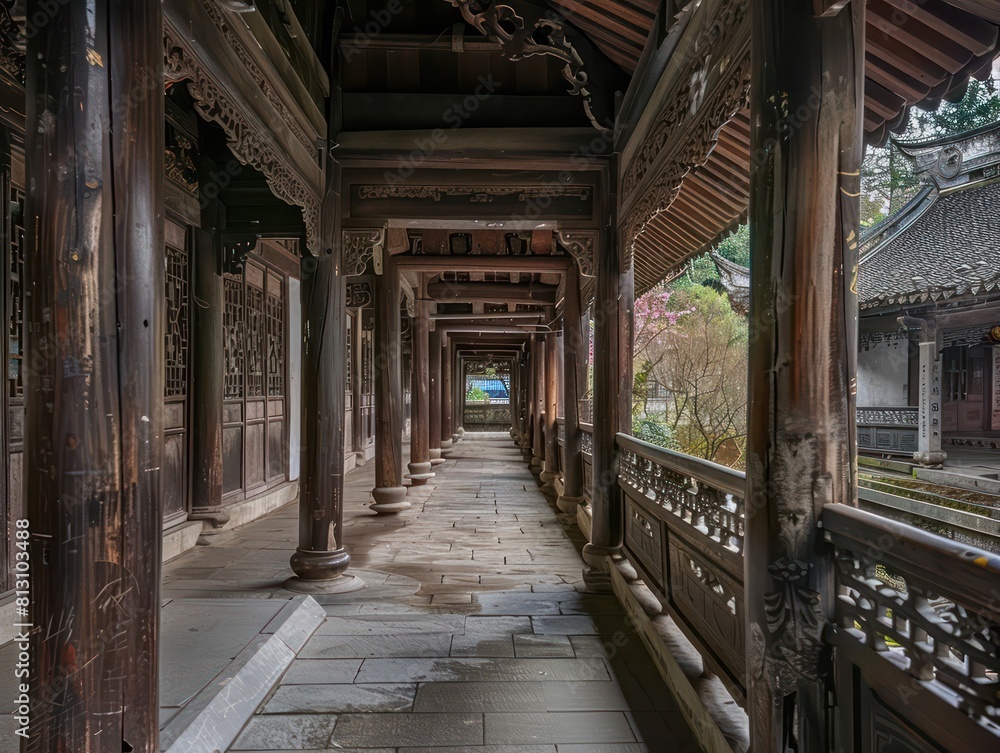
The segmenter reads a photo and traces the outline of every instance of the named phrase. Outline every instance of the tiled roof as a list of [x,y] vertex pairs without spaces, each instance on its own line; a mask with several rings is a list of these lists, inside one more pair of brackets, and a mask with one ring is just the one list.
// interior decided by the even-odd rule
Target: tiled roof
[[932,201],[923,201],[912,208],[919,216],[910,218],[906,227],[866,253],[860,266],[858,288],[861,308],[866,309],[895,304],[909,304],[994,292],[1000,289],[1000,183],[991,183],[941,195]]

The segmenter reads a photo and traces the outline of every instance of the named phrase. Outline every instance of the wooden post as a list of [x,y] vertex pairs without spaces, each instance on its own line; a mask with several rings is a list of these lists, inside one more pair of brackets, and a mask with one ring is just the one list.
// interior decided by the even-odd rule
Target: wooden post
[[369,508],[377,513],[386,514],[397,513],[410,507],[402,481],[402,393],[400,327],[401,320],[399,308],[400,290],[399,274],[391,255],[385,262],[384,274],[375,276],[373,283],[375,314],[375,333],[376,352],[374,378],[375,386],[375,487],[372,492],[374,502]]
[[223,415],[225,358],[224,345],[224,288],[221,246],[217,245],[212,233],[202,227],[195,234],[192,322],[192,368],[195,372],[191,382],[192,408],[192,444],[193,464],[191,520],[208,520],[217,528],[230,520],[230,512],[222,505],[223,487]]
[[761,0],[753,3],[751,135],[751,269],[749,423],[745,555],[745,601],[747,613],[747,670],[751,747],[757,753],[833,751],[831,649],[822,639],[835,602],[833,559],[817,524],[825,503],[856,504],[855,371],[857,348],[857,280],[864,71],[864,3],[859,1],[828,17],[816,17],[813,4]]
[[464,362],[463,357],[456,347],[453,353],[453,383],[454,405],[452,413],[453,421],[453,442],[459,442],[464,437],[464,409],[465,387]]
[[595,337],[593,436],[593,486],[592,497],[593,523],[591,541],[583,549],[583,557],[590,569],[585,575],[588,587],[594,590],[606,590],[609,586],[607,557],[617,555],[623,543],[623,506],[621,492],[617,483],[617,456],[616,433],[631,431],[632,360],[632,311],[634,292],[634,269],[628,259],[623,259],[615,239],[617,235],[610,228],[602,232],[596,254],[597,279],[594,317]]
[[339,166],[335,164],[328,168],[328,192],[323,204],[323,247],[315,257],[304,255],[302,261],[302,316],[303,330],[301,400],[302,414],[301,463],[299,491],[299,546],[289,561],[295,576],[285,581],[284,588],[301,593],[339,593],[363,588],[363,582],[354,575],[344,575],[352,560],[343,543],[344,426],[346,403],[346,281],[343,269],[342,243],[333,241],[338,230],[337,211],[338,196],[332,187],[339,185]]
[[161,419],[164,383],[165,240],[162,207],[164,132],[162,20],[160,0],[82,0],[53,4],[46,21],[29,37],[27,60],[27,154],[26,353],[38,355],[26,380],[25,483],[27,522],[10,521],[13,541],[30,543],[30,614],[19,619],[30,623],[31,707],[28,748],[34,753],[118,753],[123,750],[158,751],[158,656],[162,522],[160,479],[163,456]]
[[454,392],[453,385],[453,363],[452,350],[448,337],[442,337],[441,391],[441,410],[440,443],[442,455],[449,455],[452,448],[454,428],[453,419]]
[[580,371],[586,357],[587,349],[583,336],[580,295],[579,276],[576,264],[567,271],[565,282],[565,291],[563,317],[563,345],[564,349],[563,372],[564,434],[563,479],[563,494],[557,499],[557,505],[562,512],[574,514],[579,504],[583,502],[583,484],[582,439],[579,427]]
[[558,444],[557,427],[559,371],[559,352],[556,332],[549,332],[544,337],[545,356],[544,369],[544,445],[543,450],[544,456],[543,465],[539,477],[545,489],[555,491],[554,481],[558,478]]
[[411,385],[412,415],[409,472],[408,477],[414,485],[424,484],[435,475],[431,470],[429,447],[429,315],[430,301],[419,297],[415,302],[415,316],[413,320]]
[[351,352],[347,354],[349,366],[352,370],[352,384],[353,388],[351,396],[352,426],[351,449],[357,456],[357,462],[362,465],[365,445],[365,429],[362,417],[363,411],[363,366],[362,368],[364,341],[363,328],[364,308],[357,308],[355,317],[348,317],[348,326],[352,327],[351,339],[352,347]]
[[530,470],[536,476],[540,474],[544,461],[544,420],[543,413],[545,401],[545,344],[543,338],[539,335],[531,334],[532,357],[530,361],[532,394],[532,421]]
[[444,462],[441,453],[441,433],[440,429],[442,418],[442,381],[441,377],[442,365],[442,331],[435,326],[429,337],[429,350],[428,354],[429,372],[428,389],[429,419],[428,423],[429,449],[428,453],[432,467]]

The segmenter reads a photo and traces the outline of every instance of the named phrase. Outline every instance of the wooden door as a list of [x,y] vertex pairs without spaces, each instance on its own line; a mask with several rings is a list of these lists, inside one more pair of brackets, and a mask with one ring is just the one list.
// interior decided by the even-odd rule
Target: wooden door
[[188,461],[189,427],[190,304],[190,270],[189,235],[185,227],[169,220],[165,224],[166,295],[164,407],[163,426],[164,433],[163,512],[165,524],[185,518],[189,508],[189,465]]

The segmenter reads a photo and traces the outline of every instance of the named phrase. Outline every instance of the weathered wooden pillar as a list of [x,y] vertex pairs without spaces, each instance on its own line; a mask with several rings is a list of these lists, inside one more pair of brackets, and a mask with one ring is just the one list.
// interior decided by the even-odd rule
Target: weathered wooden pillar
[[547,490],[555,490],[554,483],[558,476],[558,443],[557,428],[559,389],[559,350],[556,332],[549,332],[544,337],[545,356],[544,369],[544,411],[543,464],[539,477]]
[[374,375],[375,397],[375,487],[372,492],[374,502],[369,508],[377,513],[386,514],[397,513],[410,507],[403,484],[402,463],[402,389],[399,299],[400,301],[400,281],[396,265],[391,256],[386,260],[383,274],[375,276],[373,283],[375,314],[375,368]]
[[350,439],[351,449],[357,456],[358,463],[362,465],[365,445],[365,431],[364,422],[362,418],[364,397],[363,382],[363,359],[364,339],[363,330],[364,308],[356,308],[356,316],[347,318],[347,325],[352,327],[351,338],[351,351],[347,353],[347,363],[352,372],[351,412],[352,416],[352,435]]
[[442,342],[441,331],[435,327],[429,337],[429,351],[428,355],[429,373],[428,387],[429,419],[428,425],[429,447],[429,456],[432,467],[444,462],[441,453],[441,440],[442,402],[443,402],[441,373],[442,369]]
[[191,382],[192,408],[192,447],[193,453],[192,504],[189,520],[208,520],[217,528],[230,520],[229,511],[222,505],[223,485],[223,416],[225,360],[224,343],[224,288],[221,246],[216,243],[211,232],[201,229],[195,232],[193,295],[191,339],[193,376]]
[[579,427],[580,371],[585,366],[587,347],[584,341],[581,314],[579,276],[576,265],[572,265],[566,273],[563,318],[563,388],[564,422],[563,492],[556,502],[561,511],[574,514],[579,504],[583,502],[583,485],[582,438]]
[[452,349],[448,338],[445,334],[442,338],[441,394],[442,398],[441,410],[440,443],[442,455],[448,455],[452,449],[454,429],[453,416],[454,395],[453,382],[453,370],[454,360],[452,356]]
[[[53,4],[27,42],[27,155],[26,352],[37,356],[26,379],[25,482],[26,521],[10,521],[12,541],[30,543],[30,612],[18,618],[30,627],[30,680],[31,710],[24,750],[40,753],[119,753],[123,750],[151,753],[158,750],[158,655],[162,522],[160,472],[163,462],[162,426],[165,289],[163,201],[164,120],[162,22],[160,0],[84,0]],[[29,19],[39,5],[28,4]]]
[[596,254],[596,296],[594,306],[595,342],[593,432],[593,487],[591,503],[593,514],[591,541],[583,548],[583,558],[590,568],[586,575],[589,586],[597,590],[607,589],[608,556],[614,556],[620,551],[623,541],[623,507],[621,491],[617,483],[617,456],[616,433],[631,431],[632,361],[632,313],[634,294],[634,269],[629,258],[618,248],[616,232],[610,228],[601,234]]
[[424,484],[435,475],[431,469],[429,449],[430,434],[429,399],[429,317],[430,301],[420,298],[415,301],[415,316],[413,321],[411,387],[412,412],[409,472],[408,477],[414,485]]
[[825,503],[856,504],[855,370],[857,347],[857,280],[864,71],[864,3],[855,1],[826,17],[815,16],[814,4],[763,0],[753,3],[751,137],[751,273],[749,421],[745,556],[745,602],[747,613],[747,695],[750,700],[751,748],[757,753],[833,751],[831,650],[822,638],[835,602],[833,559],[817,524]]
[[532,383],[532,425],[530,470],[536,476],[540,474],[544,463],[544,418],[543,414],[545,403],[545,343],[542,336],[532,334],[531,338],[532,356],[530,367]]
[[[285,588],[302,593],[336,593],[363,588],[363,582],[355,576],[344,574],[352,561],[343,540],[344,428],[346,401],[346,282],[341,239],[337,238],[337,194],[331,188],[323,203],[323,246],[315,256],[304,255],[302,262],[302,318],[303,328],[301,400],[302,416],[301,458],[299,492],[299,545],[289,562],[295,575],[284,583]],[[329,166],[328,186],[339,185],[339,165]]]

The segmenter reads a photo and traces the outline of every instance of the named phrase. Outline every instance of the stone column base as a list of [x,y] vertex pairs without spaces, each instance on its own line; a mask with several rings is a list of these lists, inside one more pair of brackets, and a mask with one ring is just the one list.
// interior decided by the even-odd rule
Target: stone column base
[[402,486],[395,487],[377,487],[371,492],[374,502],[368,508],[379,514],[394,514],[410,508],[411,504],[406,498],[406,488]]
[[313,580],[305,579],[294,576],[286,580],[282,585],[284,589],[297,593],[308,594],[335,594],[346,593],[362,589],[366,584],[359,577],[349,574],[344,574],[329,580]]
[[947,457],[947,453],[940,451],[926,451],[924,452],[917,452],[913,453],[913,458],[922,465],[929,468],[941,468]]
[[407,476],[411,481],[413,485],[422,485],[435,476],[431,469],[432,467],[431,462],[424,462],[414,463],[408,463],[408,472]]
[[578,507],[584,502],[584,497],[581,496],[577,497],[559,496],[556,503],[559,510],[564,513],[575,515]]

